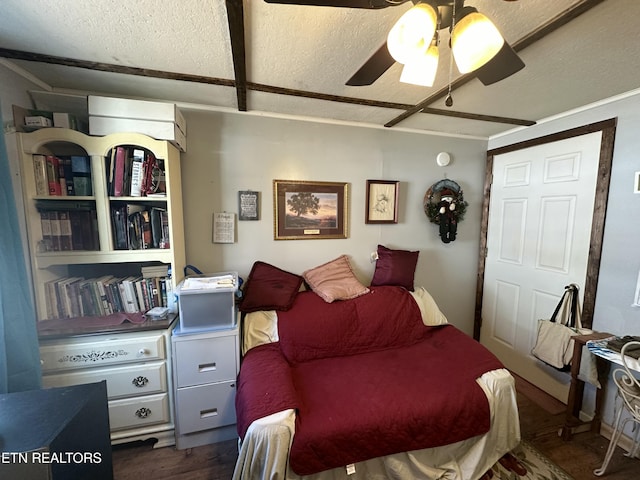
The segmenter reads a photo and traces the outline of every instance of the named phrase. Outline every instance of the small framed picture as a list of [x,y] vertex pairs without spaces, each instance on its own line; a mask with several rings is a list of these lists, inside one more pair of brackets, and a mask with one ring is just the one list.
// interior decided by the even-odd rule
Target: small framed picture
[[391,180],[367,180],[366,193],[366,210],[365,223],[370,224],[383,224],[387,223],[392,224],[398,223],[398,207],[399,181]]
[[260,193],[257,191],[251,191],[247,190],[238,192],[238,202],[239,212],[238,219],[242,221],[260,220]]
[[273,180],[274,196],[274,240],[311,239],[341,239],[348,238],[348,183],[281,180]]

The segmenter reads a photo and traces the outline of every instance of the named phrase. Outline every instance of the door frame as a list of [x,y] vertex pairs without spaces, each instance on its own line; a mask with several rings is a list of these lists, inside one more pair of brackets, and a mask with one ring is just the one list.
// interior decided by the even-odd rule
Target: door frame
[[493,178],[493,164],[494,156],[596,132],[602,132],[595,195],[587,270],[587,276],[584,288],[583,310],[581,319],[583,327],[592,328],[595,303],[601,255],[607,204],[610,182],[617,117],[606,120],[493,149],[487,151],[487,156],[482,213],[474,321],[473,338],[479,341],[482,324],[482,309],[485,268],[487,253],[487,238],[491,189]]

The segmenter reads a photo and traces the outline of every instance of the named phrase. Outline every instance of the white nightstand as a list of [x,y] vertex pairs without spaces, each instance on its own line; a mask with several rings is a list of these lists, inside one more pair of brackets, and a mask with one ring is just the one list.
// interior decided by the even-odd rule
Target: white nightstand
[[179,326],[172,333],[172,350],[175,396],[176,448],[183,449],[237,438],[235,404],[236,380],[239,368],[239,341],[238,328],[215,330],[197,333],[181,334]]

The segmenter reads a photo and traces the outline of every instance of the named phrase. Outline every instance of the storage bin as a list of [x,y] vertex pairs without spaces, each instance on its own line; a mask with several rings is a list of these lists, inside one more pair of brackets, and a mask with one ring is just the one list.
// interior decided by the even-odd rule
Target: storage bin
[[238,272],[223,272],[211,274],[188,276],[176,287],[178,299],[180,333],[190,333],[231,328],[235,327],[235,294],[238,284]]

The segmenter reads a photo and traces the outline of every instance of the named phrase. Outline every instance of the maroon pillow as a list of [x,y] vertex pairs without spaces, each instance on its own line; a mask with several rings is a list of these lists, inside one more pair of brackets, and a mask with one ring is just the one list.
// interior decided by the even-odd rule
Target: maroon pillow
[[290,309],[303,281],[301,276],[286,271],[264,262],[256,261],[253,265],[250,273],[243,289],[243,299],[239,306],[240,312],[250,312],[262,310],[279,310],[284,311]]
[[419,251],[395,250],[378,245],[378,257],[373,278],[371,282],[371,286],[381,286],[386,285],[401,286],[410,291],[414,291],[414,279],[415,271],[418,259]]

